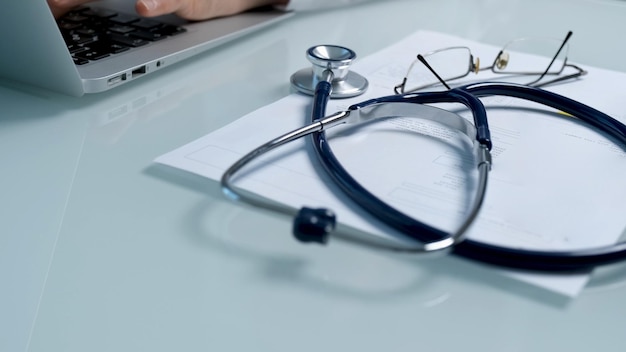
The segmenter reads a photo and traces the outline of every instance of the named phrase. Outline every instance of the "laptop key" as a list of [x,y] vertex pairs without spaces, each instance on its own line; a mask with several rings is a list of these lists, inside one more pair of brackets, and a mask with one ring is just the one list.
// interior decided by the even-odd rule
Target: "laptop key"
[[145,45],[149,43],[149,42],[140,38],[131,37],[123,35],[112,33],[110,35],[110,40],[121,44],[124,45],[132,47],[137,47]]
[[157,41],[166,38],[166,36],[161,34],[157,32],[141,31],[134,31],[130,33],[131,36],[143,39],[149,41]]
[[115,16],[110,18],[110,21],[120,24],[129,24],[135,22],[139,20],[139,17],[138,17],[131,15],[123,14],[119,13]]
[[185,28],[173,25],[166,24],[162,26],[152,31],[154,31],[160,33],[167,36],[172,36],[186,32]]
[[81,35],[77,33],[72,34],[66,38],[66,42],[69,42],[78,45],[83,45],[94,42],[98,40],[98,36],[86,35],[88,36]]
[[79,23],[85,21],[89,19],[89,17],[81,15],[80,13],[73,13],[71,12],[62,17],[64,18],[63,19],[70,22]]
[[122,25],[114,25],[108,28],[110,31],[118,33],[123,34],[129,33],[135,31],[135,28],[130,26]]
[[88,63],[90,61],[88,60],[77,57],[72,57],[73,61],[75,65],[83,65]]
[[104,41],[100,41],[102,42],[95,43],[95,45],[90,45],[90,49],[93,50],[104,53],[117,54],[126,51],[130,49],[130,47],[120,44],[112,42]]
[[128,46],[121,45],[119,44],[111,43],[108,48],[109,48],[110,52],[115,54],[120,53],[126,51],[130,49]]
[[175,35],[186,32],[184,28],[170,24],[166,24],[154,19],[142,18],[135,15],[120,13],[95,7],[80,7],[64,15],[58,22],[62,34],[66,42],[68,49],[73,56],[76,65],[82,65],[93,60],[97,60],[138,47]]
[[71,54],[74,54],[80,52],[86,51],[89,50],[85,47],[73,44],[69,45],[68,44],[68,48]]
[[76,23],[61,21],[60,21],[57,23],[59,28],[64,31],[68,31],[73,30],[79,28],[81,28],[82,25],[80,23]]
[[150,30],[162,26],[162,23],[157,21],[143,18],[138,21],[132,23],[133,26],[141,29]]
[[118,13],[114,11],[105,9],[97,8],[88,8],[81,12],[84,15],[92,17],[109,18],[116,16]]
[[92,49],[90,50],[89,50],[77,53],[73,56],[79,58],[92,61],[102,59],[102,58],[110,56],[110,54],[106,52],[102,52],[97,50]]
[[81,28],[76,30],[75,33],[85,36],[95,36],[99,33],[98,32],[96,29],[87,27],[83,27]]

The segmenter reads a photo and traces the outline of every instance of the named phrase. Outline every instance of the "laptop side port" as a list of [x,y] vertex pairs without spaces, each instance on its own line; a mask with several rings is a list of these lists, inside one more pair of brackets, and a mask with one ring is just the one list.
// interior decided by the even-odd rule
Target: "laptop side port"
[[146,73],[147,71],[147,69],[145,65],[144,65],[137,68],[133,69],[131,73],[133,78],[134,78],[141,75]]
[[124,74],[119,75],[108,79],[107,83],[110,87],[111,86],[121,83],[121,82],[126,80],[127,76],[125,72]]

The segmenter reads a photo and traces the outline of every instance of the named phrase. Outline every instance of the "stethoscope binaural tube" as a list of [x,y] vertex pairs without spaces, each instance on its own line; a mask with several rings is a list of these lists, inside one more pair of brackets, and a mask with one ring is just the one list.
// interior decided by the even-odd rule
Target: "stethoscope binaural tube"
[[[438,252],[449,249],[464,240],[464,235],[477,216],[484,200],[491,163],[490,149],[491,143],[485,110],[480,101],[470,94],[461,93],[444,93],[445,99],[465,104],[474,114],[475,124],[478,128],[477,139],[480,146],[476,148],[479,174],[477,191],[467,216],[461,225],[454,233],[446,234],[440,231],[441,236],[425,241],[421,239],[413,246],[371,244],[365,240],[358,243],[377,248],[391,249],[397,252],[422,253]],[[311,123],[324,120],[327,104],[334,90],[355,86],[355,83],[345,84],[344,81],[358,81],[360,76],[352,72],[345,73],[351,61],[356,58],[356,54],[349,49],[338,47],[317,46],[307,50],[307,57],[313,64],[312,74],[316,83],[313,93],[313,102],[311,116]],[[342,168],[329,167],[330,159],[322,163],[331,177],[337,182],[344,180],[351,180],[350,184],[358,187],[358,194],[366,195],[375,205],[371,207],[372,211],[382,211],[387,215],[385,221],[387,225],[406,233],[408,230],[396,224],[408,224],[410,231],[427,227],[432,231],[437,231],[397,210],[375,196],[359,184]],[[331,230],[323,228],[320,224],[335,224],[334,214],[325,209],[315,209],[303,208],[295,218],[293,232],[296,238],[303,242],[314,242],[325,243]],[[323,138],[323,129],[310,134],[317,156],[323,156],[322,148],[329,147],[327,143],[315,143]],[[302,69],[292,76],[292,85],[302,93],[310,94],[311,90],[302,88]],[[385,102],[371,100],[350,107],[347,111],[358,111],[369,106],[378,105]],[[454,127],[458,130],[475,130],[464,119],[455,114],[448,113],[447,116],[453,116],[453,121],[462,124],[465,128]],[[327,53],[333,51],[340,54],[342,60],[332,60],[331,55],[325,54],[321,56],[314,53],[320,52]],[[345,171],[345,177],[333,175],[333,171]],[[343,92],[340,94],[334,93],[338,97],[354,96]],[[338,72],[339,78],[334,76],[339,65],[343,71]],[[367,86],[365,82],[359,93],[364,92]],[[338,164],[332,153],[327,153],[331,157]],[[358,241],[352,237],[351,242]],[[473,140],[473,136],[467,136]]]
[[[478,196],[475,201],[474,210],[455,234],[425,242],[419,241],[412,245],[381,242],[372,238],[357,238],[339,233],[333,233],[335,226],[335,215],[330,210],[323,208],[311,208],[305,207],[300,209],[279,203],[271,202],[253,194],[238,191],[233,184],[233,177],[244,167],[257,158],[285,144],[305,136],[320,132],[341,123],[345,123],[347,119],[358,113],[354,110],[347,110],[329,116],[296,130],[289,132],[266,143],[245,155],[228,168],[223,174],[220,182],[224,194],[231,199],[293,217],[294,221],[293,234],[301,242],[313,242],[325,244],[331,234],[335,237],[372,248],[407,253],[424,253],[437,252],[451,248],[456,244],[463,240],[463,235],[475,217],[484,197],[486,186],[486,174],[490,165],[485,157],[479,168],[484,170],[479,187]],[[416,104],[409,104],[415,107],[421,106]],[[403,105],[399,102],[394,105]]]
[[[225,172],[221,181],[224,193],[231,198],[288,215],[294,216],[293,232],[295,237],[302,242],[326,243],[335,226],[335,215],[326,208],[314,209],[306,207],[299,209],[280,204],[267,202],[263,199],[239,192],[233,186],[231,180],[235,173],[257,157],[284,144],[306,135],[311,135],[314,141],[319,139],[325,129],[345,122],[349,118],[358,120],[363,118],[372,119],[391,116],[400,110],[407,116],[418,117],[428,111],[437,111],[432,120],[442,124],[446,123],[454,129],[464,133],[468,139],[474,141],[474,148],[477,155],[477,165],[479,172],[477,192],[465,220],[454,233],[448,234],[430,227],[403,214],[372,195],[363,186],[358,190],[363,194],[368,194],[370,199],[382,204],[377,208],[394,216],[392,221],[386,221],[393,228],[399,228],[393,224],[410,223],[410,231],[427,229],[440,235],[425,241],[421,239],[412,244],[403,244],[390,241],[386,243],[336,234],[332,235],[348,241],[373,248],[409,253],[423,253],[438,252],[449,249],[464,240],[464,235],[478,214],[484,199],[491,162],[489,151],[491,144],[488,130],[485,110],[480,101],[470,94],[464,92],[454,93],[444,93],[446,100],[464,103],[474,112],[476,126],[483,126],[481,133],[477,133],[475,127],[458,115],[437,108],[403,102],[383,102],[374,100],[351,106],[347,111],[325,117],[326,106],[332,94],[335,77],[333,70],[327,69],[316,73],[317,82],[314,92],[311,124],[277,138],[248,153]],[[391,115],[379,112],[391,106]],[[475,135],[482,136],[476,141]],[[346,173],[346,178],[352,178]],[[318,147],[324,148],[325,144]]]
[[[335,156],[326,138],[323,130],[311,134],[313,147],[320,163],[325,171],[347,196],[353,200],[355,204],[385,224],[419,243],[423,243],[426,247],[433,246],[444,239],[447,246],[457,246],[465,239],[464,234],[477,216],[484,200],[488,179],[488,174],[491,167],[491,157],[490,153],[491,143],[486,117],[486,111],[479,99],[470,94],[463,91],[445,92],[429,93],[419,97],[428,102],[454,102],[461,103],[472,109],[475,124],[482,127],[481,132],[460,116],[446,111],[447,114],[438,113],[432,120],[446,125],[452,129],[461,132],[474,142],[474,152],[478,174],[477,189],[472,203],[464,221],[455,232],[450,233],[434,228],[399,211],[371,193],[350,175]],[[349,107],[347,111],[359,111],[363,115],[367,114],[360,111],[384,106],[389,108],[390,112],[380,116],[406,116],[410,114],[400,114],[401,110],[413,106],[413,110],[418,110],[417,106],[427,107],[412,101],[413,97],[399,99],[397,95],[378,99],[369,100]],[[411,111],[411,116],[425,119],[429,118],[427,111]],[[321,120],[313,113],[312,118],[313,122]],[[427,109],[440,110],[433,107]],[[320,111],[313,108],[314,113]],[[416,237],[415,233],[422,234]]]
[[[596,266],[609,264],[626,259],[626,241],[614,245],[580,250],[560,251],[541,251],[504,247],[480,242],[470,239],[466,239],[453,247],[453,253],[471,259],[500,266],[529,270],[569,272],[588,270]],[[587,123],[614,138],[619,143],[626,146],[626,126],[618,121],[603,113],[584,104],[548,91],[521,85],[504,83],[478,83],[439,93],[416,93],[378,98],[374,102],[407,102],[421,104],[439,102],[450,102],[456,94],[466,93],[478,97],[501,95],[528,100],[554,108]],[[389,212],[380,208],[378,201],[362,193],[361,187],[343,168],[334,156],[323,133],[317,133],[315,142],[321,163],[332,176],[345,194],[374,217],[388,224],[396,219],[387,216]],[[439,231],[427,227],[413,231],[405,225],[401,231],[416,240],[429,241],[447,236]],[[362,104],[372,104],[372,100]]]

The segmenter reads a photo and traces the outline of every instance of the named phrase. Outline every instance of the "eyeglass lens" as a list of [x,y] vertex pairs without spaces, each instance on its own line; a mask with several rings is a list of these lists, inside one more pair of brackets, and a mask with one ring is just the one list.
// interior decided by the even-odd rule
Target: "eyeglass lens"
[[493,64],[492,70],[497,73],[518,74],[534,74],[538,75],[542,74],[548,70],[546,74],[557,74],[561,73],[566,63],[569,47],[566,43],[555,59],[554,56],[562,44],[562,40],[554,39],[534,39],[518,39],[510,42],[503,48]]

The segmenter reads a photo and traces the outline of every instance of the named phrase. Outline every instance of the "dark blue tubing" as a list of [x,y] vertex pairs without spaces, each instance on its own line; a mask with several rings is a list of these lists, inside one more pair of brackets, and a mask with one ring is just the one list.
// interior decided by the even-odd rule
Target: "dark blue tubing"
[[[495,95],[512,97],[531,101],[545,105],[569,114],[612,137],[619,143],[626,146],[626,126],[618,121],[603,113],[579,102],[542,89],[507,83],[479,83],[440,92],[415,93],[378,98],[354,105],[351,109],[360,108],[377,103],[409,102],[422,104],[450,102],[461,103],[472,111],[477,133],[476,140],[491,149],[491,141],[485,108],[478,98]],[[488,244],[468,239],[455,246],[453,250],[454,254],[482,262],[511,268],[544,271],[575,272],[587,270],[599,265],[609,264],[626,259],[626,242],[609,246],[573,251],[540,251],[511,248]],[[406,215],[387,204],[365,189],[345,170],[332,151],[323,132],[311,134],[317,156],[324,169],[350,199],[374,217],[407,236],[421,242],[429,242],[451,237],[449,233],[432,227]],[[315,120],[324,117],[327,99],[317,98],[314,103],[312,118]]]

